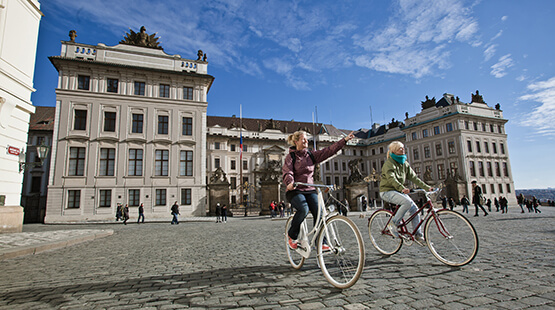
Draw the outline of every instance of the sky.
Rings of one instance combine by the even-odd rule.
[[[403,120],[406,112],[413,116],[421,111],[421,102],[427,96],[440,99],[445,92],[458,96],[462,102],[470,102],[471,94],[478,90],[489,107],[499,103],[507,122],[508,148],[516,190],[555,187],[555,165],[551,162],[555,149],[555,41],[552,33],[555,28],[555,1],[549,0],[470,0],[351,0],[289,1],[223,0],[219,1],[147,0],[126,1],[120,0],[42,0],[40,9],[44,14],[40,24],[32,103],[37,106],[55,106],[55,89],[57,85],[57,72],[47,57],[60,55],[61,40],[69,40],[68,31],[77,30],[77,43],[117,45],[131,29],[137,32],[144,25],[148,34],[155,33],[165,53],[195,60],[199,48],[207,54],[208,73],[216,78],[208,95],[208,116],[238,116],[241,105],[243,118],[270,118],[278,120],[317,121],[343,129],[369,128],[372,123],[388,123],[392,119]]]

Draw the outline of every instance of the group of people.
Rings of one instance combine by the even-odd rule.
[[[539,210],[539,206],[541,205],[539,200],[534,196],[530,199],[525,198],[525,197],[522,193],[517,196],[517,202],[519,205],[521,209],[521,213],[525,213],[524,209],[524,205],[528,210],[528,212],[541,213],[541,210]]]
[[[285,215],[286,211],[288,216],[289,216],[291,212],[290,206],[287,206],[284,201],[282,201],[278,203],[275,201],[271,201],[269,207],[271,219],[272,218],[278,217],[277,216],[278,211],[281,218],[285,217]]]
[[[216,223],[226,223],[227,221],[227,211],[228,209],[226,204],[220,205],[220,203],[217,203],[216,206]]]
[[[127,221],[129,220],[130,216],[128,204],[124,204],[126,205],[124,206],[120,203],[118,203],[116,209],[116,221],[122,220],[123,224],[127,225]],[[142,202],[139,206],[138,211],[138,218],[137,223],[144,223],[144,207]]]

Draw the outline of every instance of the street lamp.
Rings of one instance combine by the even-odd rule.
[[[38,166],[42,166],[50,148],[49,146],[45,145],[43,140],[43,142],[38,146],[36,146],[37,154],[39,158],[40,162],[26,162],[26,153],[22,152],[20,153],[19,162],[19,172],[21,172],[26,168],[28,168]]]

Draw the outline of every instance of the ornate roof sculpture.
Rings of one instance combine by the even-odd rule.
[[[136,33],[130,28],[124,39],[119,42],[121,44],[125,44],[138,46],[152,48],[164,50],[163,49],[158,41],[159,37],[155,37],[157,33],[149,35],[146,33],[146,29],[143,25],[140,29],[140,32]]]

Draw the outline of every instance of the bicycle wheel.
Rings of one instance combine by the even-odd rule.
[[[424,234],[428,247],[433,255],[440,261],[445,264],[451,266],[462,266],[471,262],[477,254],[479,245],[478,237],[476,231],[470,221],[460,214],[454,211],[446,210],[438,210],[435,217],[430,217],[426,222]]]
[[[290,248],[289,244],[288,243],[288,232],[292,222],[293,218],[293,216],[292,216],[287,220],[285,228],[285,241],[286,253],[289,260],[289,261],[294,269],[299,269],[303,266],[305,259],[302,255],[301,255],[295,250]]]
[[[355,224],[350,220],[344,216],[336,215],[326,220],[327,230],[325,226],[320,231],[317,243],[318,262],[323,273],[328,282],[337,288],[344,289],[350,287],[355,284],[360,277],[364,267],[365,257],[364,243],[360,232]],[[322,244],[327,244],[331,249],[322,251]]]
[[[402,245],[402,239],[396,237],[392,235],[386,227],[393,215],[390,211],[385,210],[381,209],[373,213],[369,220],[368,226],[369,236],[372,243],[375,248],[381,253],[385,255],[392,255],[398,252]]]

